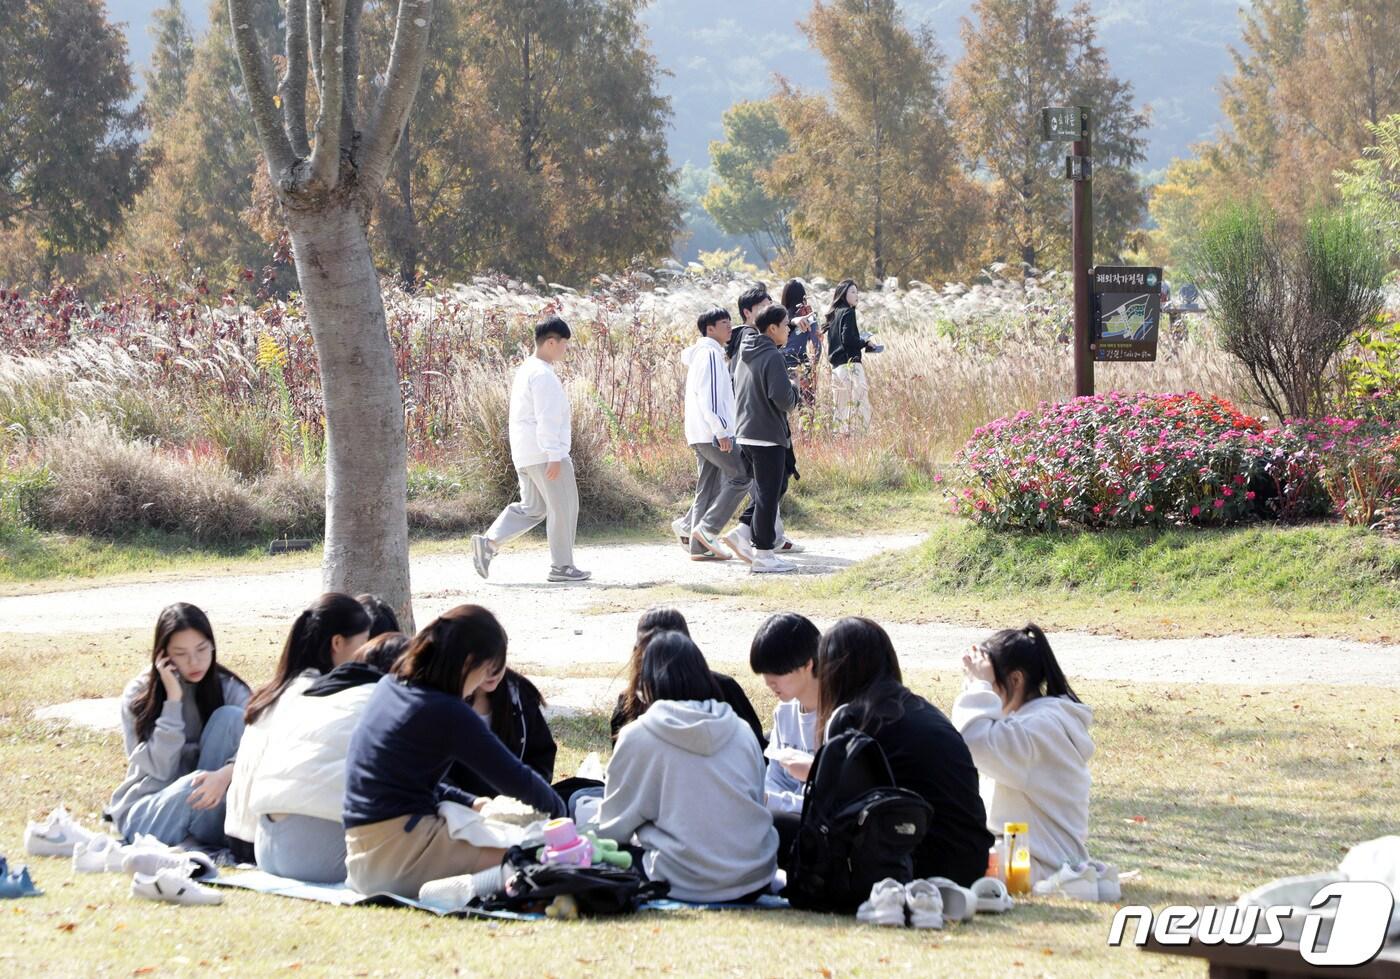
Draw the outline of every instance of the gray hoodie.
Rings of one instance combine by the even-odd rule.
[[[747,330],[740,345],[734,376],[736,407],[736,432],[738,438],[766,442],[785,447],[791,444],[787,416],[797,405],[799,398],[798,388],[791,381],[784,356],[772,339],[756,330]]]
[[[643,869],[649,878],[670,881],[672,898],[695,902],[719,902],[739,898],[769,885],[776,869],[777,834],[764,803],[764,760],[751,730],[726,703],[714,701],[659,701],[621,731],[608,770],[605,794],[593,824],[601,836],[626,844],[635,841],[644,849]]]
[[[128,758],[128,774],[114,793],[106,811],[118,829],[122,829],[124,815],[137,799],[158,792],[179,778],[194,771],[199,757],[203,723],[196,700],[195,686],[181,678],[183,693],[181,701],[166,700],[148,740],[139,742],[136,731],[134,708],[151,678],[147,672],[130,681],[123,692],[121,710],[124,745]],[[245,706],[250,696],[249,688],[235,677],[223,673],[221,680],[224,705]]]

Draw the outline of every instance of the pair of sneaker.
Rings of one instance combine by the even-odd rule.
[[[187,906],[213,906],[222,904],[222,895],[216,890],[201,885],[180,869],[172,867],[167,867],[152,873],[134,872],[130,891],[134,898]]]
[[[1051,876],[1034,884],[1032,892],[1038,896],[1064,897],[1075,900],[1093,902],[1116,902],[1122,899],[1119,872],[1115,866],[1099,861],[1087,860],[1076,863],[1065,863]]]
[[[491,562],[498,553],[498,548],[482,535],[473,535],[471,542],[474,569],[482,579],[488,579]],[[591,578],[591,572],[582,570],[572,565],[565,566],[551,566],[547,579],[550,583],[566,583],[587,581]]]
[[[971,891],[942,876],[901,883],[889,877],[872,886],[871,897],[858,908],[856,918],[863,923],[885,926],[940,930],[947,921],[965,922],[972,919],[977,909],[977,899]]]
[[[132,875],[131,894],[135,898],[187,906],[213,906],[222,904],[222,894],[200,883],[218,876],[217,866],[206,854],[195,850],[180,850],[166,846],[151,837],[139,837],[128,847],[122,862],[122,870]]]
[[[99,835],[87,830],[74,820],[61,804],[41,822],[28,821],[24,835],[24,845],[27,853],[35,856],[58,857],[71,857],[78,843],[86,843]]]
[[[38,890],[32,880],[28,867],[24,865],[13,871],[9,868],[5,858],[0,855],[0,899],[9,899],[36,896],[42,895],[42,891]]]
[[[751,573],[790,573],[798,570],[796,565],[784,560],[779,554],[799,553],[803,550],[802,546],[784,537],[773,550],[758,550],[753,547],[752,530],[748,525],[740,524],[722,538],[723,543],[739,558],[749,564]]]
[[[81,873],[118,873],[154,875],[170,869],[191,880],[206,880],[217,876],[217,867],[207,855],[199,851],[175,849],[148,835],[138,835],[131,844],[124,844],[120,841],[104,835],[76,845],[73,857],[74,871]]]

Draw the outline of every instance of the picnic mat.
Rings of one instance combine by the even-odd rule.
[[[204,884],[240,888],[270,895],[350,907],[362,905],[401,906],[429,912],[439,916],[466,916],[505,920],[542,920],[545,915],[504,910],[495,911],[473,908],[447,910],[404,896],[392,894],[363,895],[351,889],[343,882],[335,884],[316,884],[273,875],[259,870],[249,870],[222,874]],[[690,910],[773,910],[789,908],[787,900],[775,895],[764,895],[751,903],[693,903],[667,899],[651,901],[641,905],[639,910],[667,911]]]

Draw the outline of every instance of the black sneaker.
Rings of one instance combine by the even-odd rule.
[[[548,581],[557,583],[580,582],[585,581],[591,578],[591,572],[584,571],[572,566],[558,567],[552,565],[548,577]]]

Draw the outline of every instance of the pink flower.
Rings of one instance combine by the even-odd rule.
[[[1227,487],[1222,490],[1223,497],[1232,497],[1234,494],[1234,490],[1228,487]]]
[[[1199,506],[1194,506],[1191,508],[1190,515],[1193,517],[1198,517],[1201,511]]]
[[[1073,504],[1073,499],[1067,498],[1062,501],[1062,505],[1066,508],[1072,508]]]
[[[1039,504],[1039,509],[1042,511],[1047,511],[1050,505],[1049,501],[1042,500]]]
[[[1256,496],[1256,493],[1252,491],[1249,491],[1245,493],[1246,500],[1254,500]]]
[[[1219,510],[1225,506],[1225,500],[1218,498],[1214,502],[1214,507]]]
[[[1155,512],[1155,506],[1149,504],[1144,507],[1144,512],[1151,513]]]

